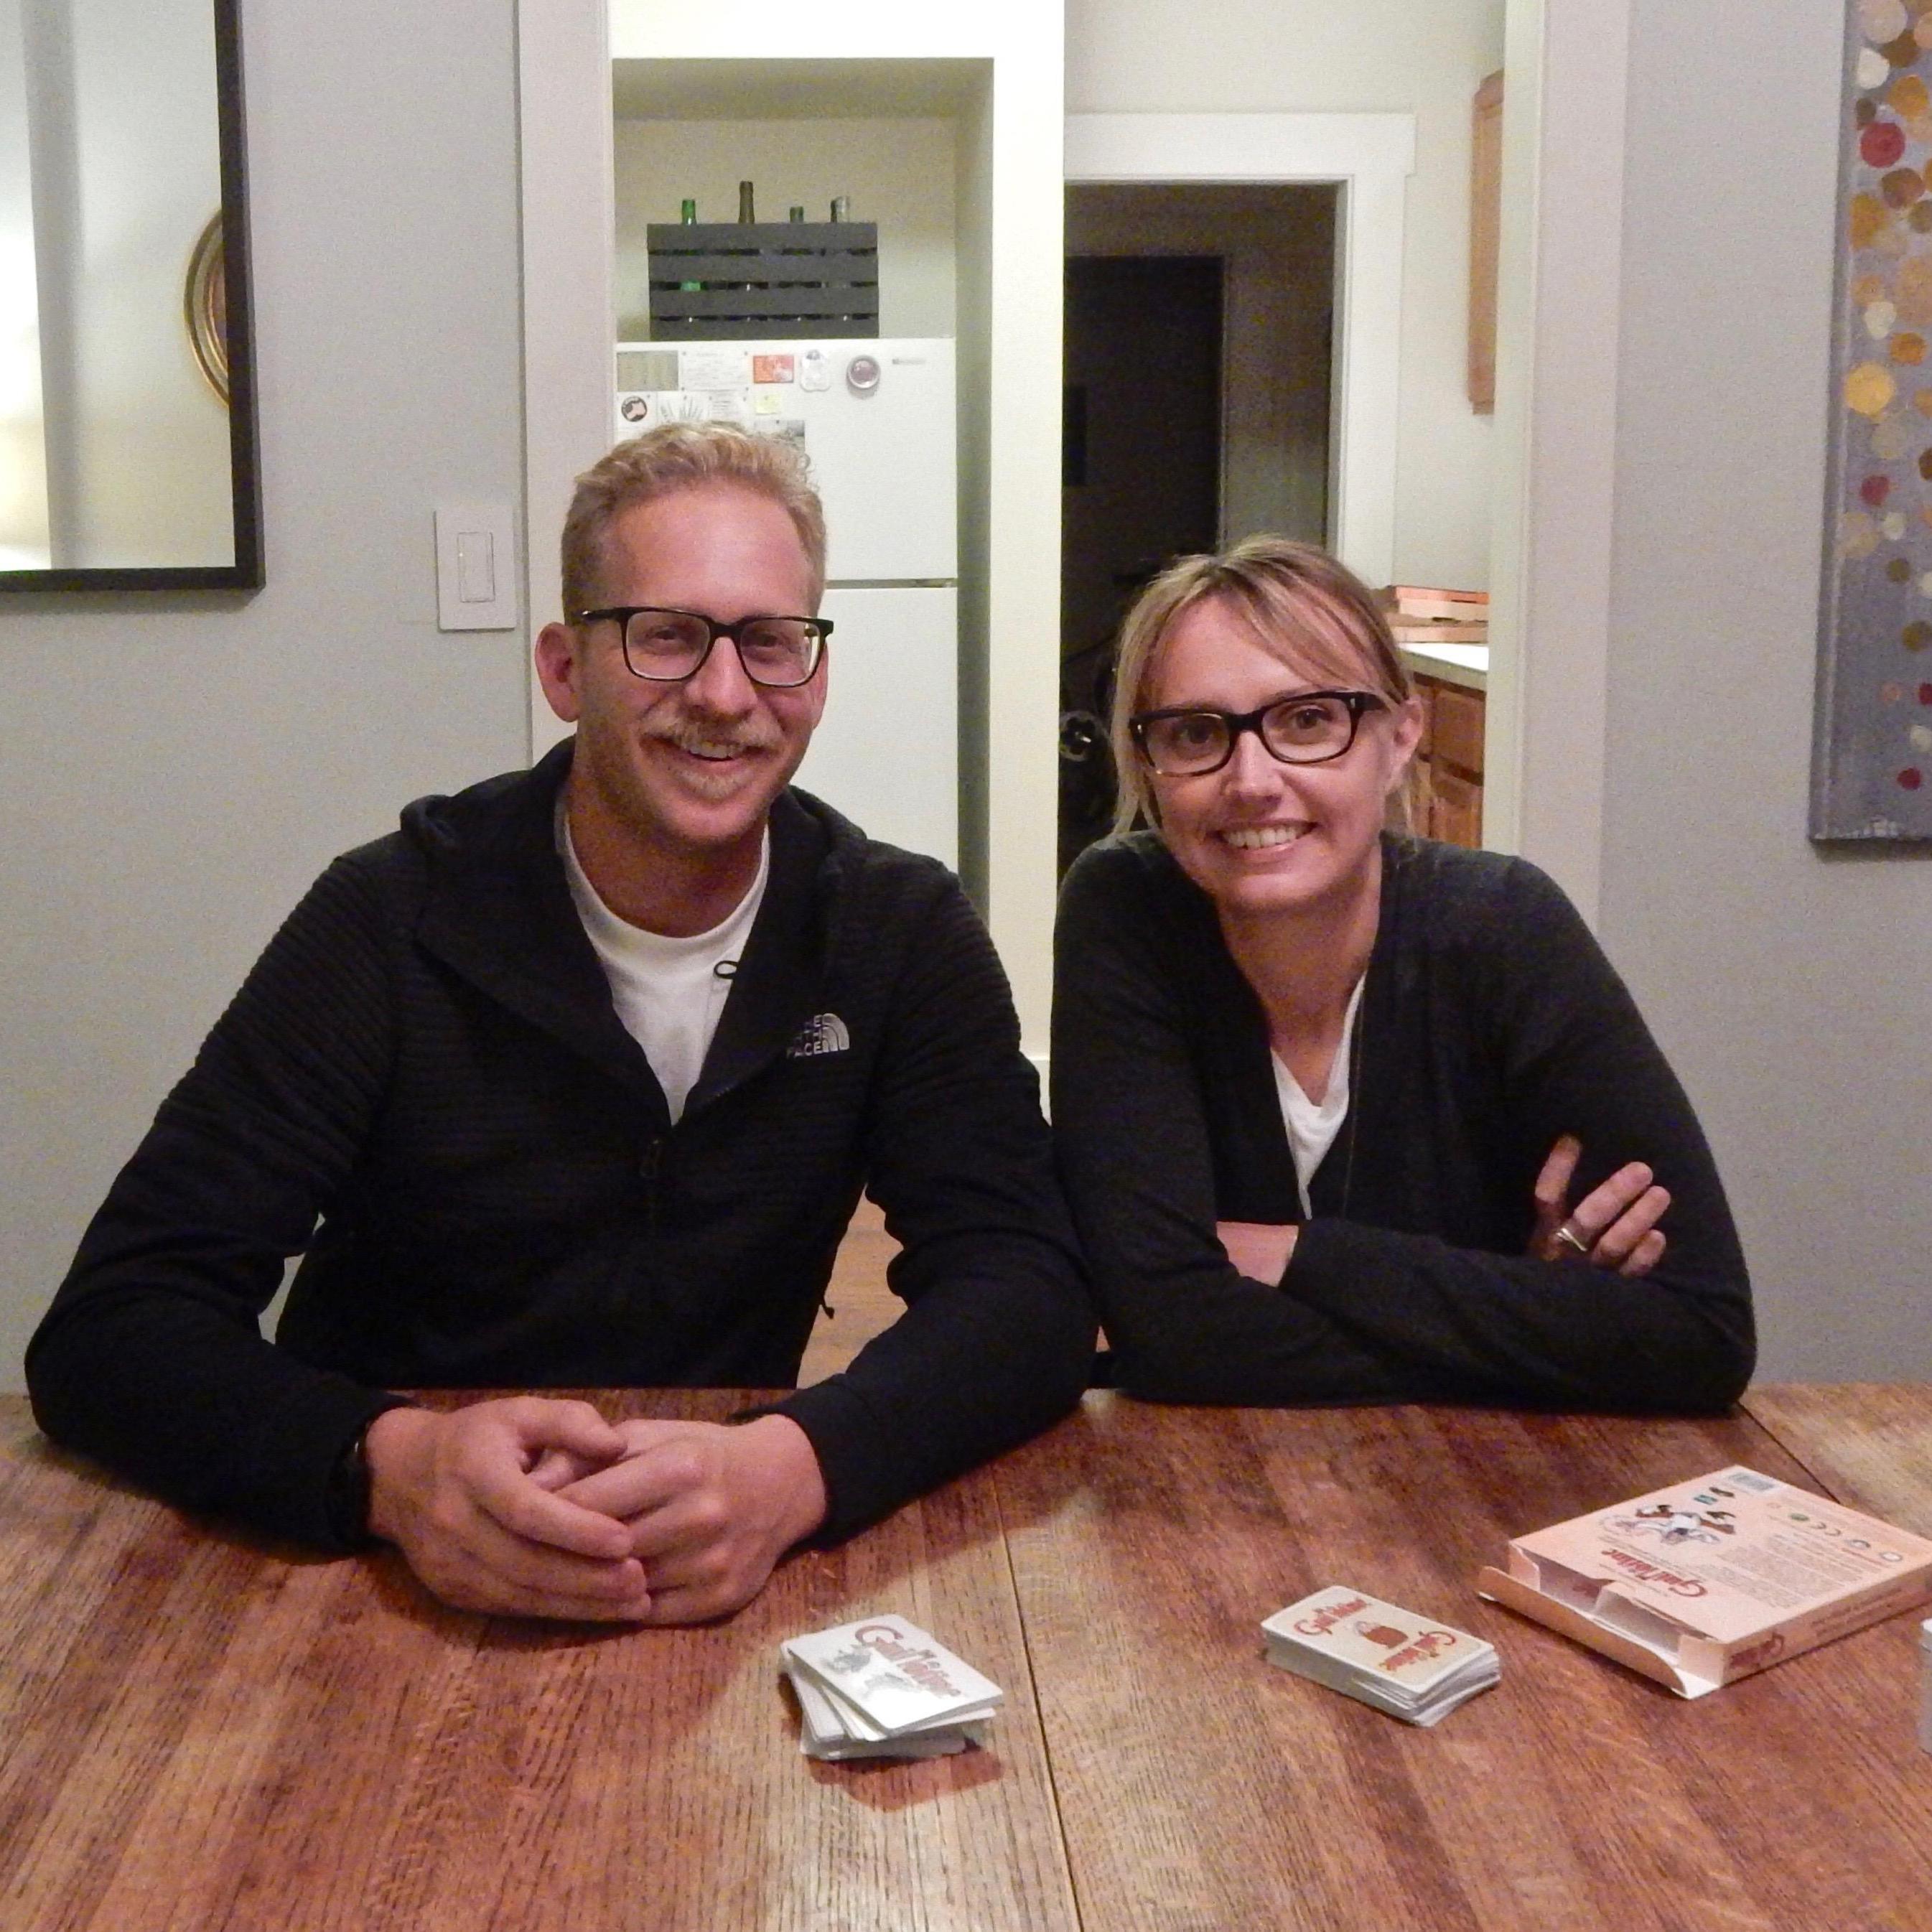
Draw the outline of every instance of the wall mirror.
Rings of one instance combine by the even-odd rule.
[[[249,291],[238,0],[0,0],[0,589],[29,591],[256,587],[262,582]]]

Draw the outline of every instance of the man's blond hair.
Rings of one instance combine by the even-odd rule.
[[[811,610],[796,615],[814,614],[824,586],[826,542],[824,512],[802,449],[786,437],[753,434],[726,423],[708,422],[669,424],[621,442],[578,478],[561,538],[562,584],[565,619],[569,622],[604,601],[605,540],[616,518],[629,509],[679,491],[714,484],[729,484],[764,496],[785,511],[796,531],[810,570]]]

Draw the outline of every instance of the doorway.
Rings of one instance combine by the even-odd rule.
[[[1220,528],[1223,262],[1218,256],[1070,257],[1065,292],[1058,872],[1112,827],[1115,789],[1105,724],[1120,620],[1138,590],[1173,556],[1215,546]]]
[[[1105,730],[1120,620],[1142,586],[1173,559],[1265,530],[1321,544],[1330,542],[1336,191],[1332,184],[1139,182],[1072,184],[1067,191],[1063,446],[1059,870],[1112,827],[1117,787]]]

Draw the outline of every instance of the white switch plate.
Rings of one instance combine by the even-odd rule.
[[[446,632],[514,628],[518,622],[515,556],[512,511],[506,504],[472,504],[440,508],[434,512],[440,629]]]

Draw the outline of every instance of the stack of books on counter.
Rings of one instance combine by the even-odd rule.
[[[1381,598],[1396,644],[1424,646],[1431,642],[1486,643],[1488,593],[1482,592],[1396,584],[1385,587]]]

